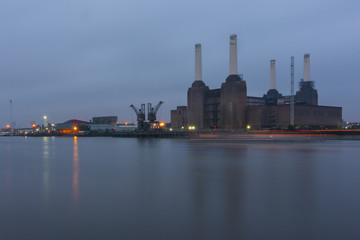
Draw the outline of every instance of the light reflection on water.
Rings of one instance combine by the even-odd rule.
[[[360,141],[270,142],[263,141],[251,142],[192,141],[181,139],[129,139],[107,138],[21,138],[0,138],[0,191],[4,197],[0,198],[0,239],[128,239],[358,239],[360,232],[357,221],[360,217],[359,190],[360,181],[359,166]]]
[[[44,195],[46,200],[49,200],[50,184],[50,170],[51,172],[50,165],[50,160],[51,162],[49,150],[50,149],[49,144],[49,137],[44,137],[42,138],[43,142],[43,165],[43,179],[44,191]]]
[[[79,179],[78,181],[79,175],[79,163],[78,144],[78,140],[76,136],[74,136],[74,141],[73,160],[73,197],[74,203],[76,203],[79,197]]]

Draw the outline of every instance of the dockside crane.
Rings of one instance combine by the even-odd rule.
[[[150,125],[154,123],[156,120],[156,115],[160,107],[163,103],[164,102],[160,101],[155,108],[153,108],[151,103],[148,103],[148,120],[150,124]]]
[[[148,125],[145,121],[145,104],[141,104],[141,108],[139,109],[137,109],[134,105],[130,105],[131,108],[135,111],[137,118],[138,124],[138,128],[140,131],[143,130],[147,130],[148,126]]]

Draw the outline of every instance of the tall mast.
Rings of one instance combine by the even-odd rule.
[[[13,120],[12,107],[12,99],[10,99],[10,113],[11,119],[10,124],[12,124]]]
[[[294,56],[291,56],[291,94],[290,111],[290,125],[294,126]]]

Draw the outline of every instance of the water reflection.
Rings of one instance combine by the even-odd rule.
[[[75,204],[78,201],[79,197],[79,180],[78,182],[79,174],[79,164],[78,145],[78,141],[77,136],[74,136],[73,155],[73,179],[72,183],[73,193],[73,200]]]
[[[194,231],[198,238],[208,239],[211,234],[215,234],[215,229],[220,229],[226,234],[225,239],[239,239],[244,237],[251,239],[257,235],[248,230],[257,225],[263,231],[256,234],[263,237],[270,236],[273,229],[278,225],[284,225],[292,224],[297,227],[286,231],[282,234],[291,236],[300,228],[307,229],[303,234],[313,235],[315,230],[313,225],[315,221],[307,221],[312,214],[316,212],[318,202],[314,185],[317,168],[318,151],[313,145],[309,145],[262,143],[253,144],[243,143],[209,143],[193,142],[189,147],[190,170],[192,174],[191,185],[193,201],[192,207],[194,215]]]
[[[6,144],[7,161],[6,162],[6,185],[9,193],[12,188],[12,167],[11,148],[10,144]],[[8,199],[10,199],[10,194],[8,194]],[[5,157],[5,154],[4,155]]]
[[[360,142],[243,142],[206,142],[171,139],[146,140],[111,138],[29,138],[25,143],[23,138],[0,138],[0,149],[4,153],[0,158],[0,213],[0,230],[2,239],[64,239],[63,233],[72,239],[89,239],[97,237],[103,239],[290,239],[359,239],[360,195],[358,188],[360,181],[359,168]],[[49,192],[50,202],[44,196],[45,190]]]
[[[43,175],[43,182],[45,199],[48,200],[49,200],[50,184],[50,163],[49,144],[49,137],[43,137],[43,160],[44,164]]]
[[[191,151],[189,152],[190,166],[190,170],[192,173],[191,185],[193,201],[192,211],[194,214],[193,231],[197,239],[208,239],[216,234],[217,229],[223,229],[224,234],[223,239],[239,239],[241,233],[244,228],[245,224],[243,209],[245,194],[245,173],[239,161],[246,157],[247,148],[242,146],[235,146],[227,144],[216,143],[208,145],[200,143],[195,145],[190,146]]]

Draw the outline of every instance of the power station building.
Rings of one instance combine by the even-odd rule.
[[[314,87],[314,82],[310,80],[310,54],[304,54],[304,65],[303,78],[300,82],[300,89],[294,95],[288,96],[284,96],[276,90],[276,60],[270,60],[270,88],[268,92],[261,97],[257,97],[247,96],[247,89],[246,82],[241,75],[238,74],[237,51],[237,35],[230,35],[229,75],[219,89],[211,89],[202,81],[202,68],[201,45],[196,43],[195,48],[195,79],[187,93],[187,106],[180,106],[175,110],[171,110],[171,128],[185,128],[189,126],[194,126],[197,130],[215,128],[229,130],[243,129],[250,125],[252,129],[284,128],[290,125],[297,126],[308,126],[316,129],[321,128],[340,128],[342,121],[342,107],[318,106],[318,95],[317,91]]]

